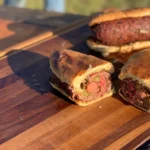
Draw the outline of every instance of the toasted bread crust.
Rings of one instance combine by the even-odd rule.
[[[96,24],[98,24],[102,22],[116,20],[118,19],[129,18],[129,17],[134,18],[139,17],[150,16],[150,8],[134,8],[136,9],[132,9],[123,11],[118,10],[114,12],[104,13],[106,14],[101,14],[98,16],[94,18],[90,21],[89,26],[91,27]]]
[[[104,57],[109,55],[111,53],[118,53],[116,52],[124,54],[129,53],[135,51],[142,50],[140,49],[145,49],[150,47],[150,41],[144,41],[136,42],[128,44],[121,46],[110,46],[104,45],[98,42],[98,43],[92,40],[92,38],[88,38],[90,39],[87,39],[86,44],[87,42],[88,47],[95,51],[101,52],[101,53]]]
[[[61,51],[54,52],[50,58],[50,67],[55,75],[63,82],[64,82],[70,85],[75,77],[83,74],[91,67],[93,68],[98,66],[101,65],[106,65],[104,64],[112,65],[112,64],[104,60],[97,58],[93,56],[84,54],[70,50],[61,50]]]
[[[131,79],[136,80],[141,84],[149,89],[150,89],[150,49],[146,49],[148,50],[143,50],[139,52],[132,55],[122,68],[121,71],[120,76],[119,74],[119,79],[124,80],[122,79],[129,78],[133,78]]]

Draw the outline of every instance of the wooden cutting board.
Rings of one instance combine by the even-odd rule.
[[[78,20],[83,19],[81,18],[86,18],[85,16],[69,14],[65,14],[56,12],[50,12],[38,10],[34,10],[23,8],[8,7],[4,6],[0,6],[0,57],[7,54],[7,53],[12,51],[13,47],[17,50],[21,50],[20,49],[28,46],[38,42],[50,37],[54,34],[57,34],[60,30],[60,29],[64,30],[63,27],[68,26],[66,25],[72,24]]]
[[[48,31],[48,28],[32,24],[30,24],[22,22],[16,22],[12,20],[1,19],[0,17],[0,25],[1,23],[0,30],[0,51],[1,51],[7,48],[15,45],[21,42],[23,42],[38,35],[47,31]],[[49,33],[52,35],[52,32]]]
[[[91,52],[86,45],[86,38],[91,35],[87,25],[83,25],[70,31],[56,36],[49,40],[23,51],[11,55],[7,58],[0,60],[0,144],[1,142],[0,149],[3,150],[9,149],[10,150],[25,149],[32,150],[37,149],[43,150],[60,149],[77,150],[92,149],[97,150],[106,149],[110,150],[127,149],[132,149],[138,146],[142,143],[150,138],[150,115],[123,102],[117,93],[113,96],[102,100],[101,101],[86,107],[79,107],[51,87],[48,82],[50,73],[51,71],[49,67],[49,57],[54,51],[66,48],[73,49],[82,53],[91,54],[100,57],[98,53]],[[113,82],[117,92],[120,82],[116,77]]]

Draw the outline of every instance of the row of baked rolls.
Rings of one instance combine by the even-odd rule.
[[[81,53],[71,50],[62,50],[54,52],[50,58],[50,67],[52,71],[50,82],[51,85],[71,100],[81,106],[85,106],[96,102],[100,100],[113,95],[114,91],[114,87],[112,82],[111,77],[114,72],[114,68],[112,63],[98,58],[93,56]],[[122,98],[129,102],[133,105],[145,111],[150,112],[150,66],[149,68],[150,60],[150,50],[145,50],[138,53],[132,55],[131,57],[121,70],[119,77],[122,81],[122,84],[119,93]],[[142,68],[137,70],[137,67]]]

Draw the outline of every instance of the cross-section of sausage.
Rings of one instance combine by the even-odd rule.
[[[134,82],[131,78],[127,78],[125,79],[124,79],[121,86],[120,91],[121,94],[128,99],[128,101],[134,105],[137,105],[143,107],[147,109],[150,109],[150,91],[142,85],[135,81]]]
[[[69,86],[69,85],[65,83],[60,81],[53,73],[51,76],[51,82],[61,88],[72,97],[85,101],[89,101],[96,98],[101,97],[106,93],[110,91],[112,89],[111,78],[110,73],[107,72],[103,70],[104,71],[97,72],[90,75],[82,82],[80,86],[81,86],[82,92],[76,93],[74,93],[73,88]]]

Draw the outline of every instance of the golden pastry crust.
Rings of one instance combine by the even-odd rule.
[[[80,76],[81,76],[91,68],[95,68],[99,66],[101,67],[103,66],[106,71],[110,71],[111,73],[114,71],[113,67],[111,63],[102,59],[100,59],[91,55],[89,55],[85,54],[70,50],[62,50],[54,53],[53,54],[50,58],[50,67],[55,75],[63,82],[65,82],[70,85],[73,81],[75,77]]]
[[[114,69],[113,65],[109,62],[98,58],[93,56],[84,54],[70,50],[65,50],[67,49],[55,52],[54,52],[50,58],[50,67],[52,71],[61,82],[64,82],[71,86],[74,92],[79,94],[83,92],[83,89],[81,88],[81,84],[87,77],[88,76],[94,73],[100,72],[100,71],[104,70],[110,73],[114,73]],[[113,95],[114,91],[113,89],[106,93],[102,96],[89,101],[80,100],[72,97],[71,95],[67,94],[65,90],[54,83],[53,84],[50,80],[50,83],[52,86],[53,87],[59,91],[64,95],[77,104],[81,106],[85,106],[94,103],[103,99],[106,97]]]
[[[126,78],[132,78],[132,79],[137,81],[144,86],[149,89],[150,89],[150,49],[146,49],[148,50],[143,50],[139,52],[132,55],[122,68],[121,71],[120,76],[119,74],[119,79],[122,80]]]
[[[95,42],[92,38],[88,38],[86,42],[89,48],[95,51],[100,52],[101,52],[101,53],[104,57],[110,55],[112,53],[120,53],[125,54],[129,53],[133,51],[138,51],[144,49],[146,49],[150,47],[150,41],[144,41],[136,42],[120,46],[110,46],[104,45],[98,42]]]
[[[102,23],[102,22],[115,20],[120,19],[127,18],[131,17],[130,18],[142,17],[146,16],[150,16],[150,8],[134,8],[136,9],[132,9],[123,11],[118,10],[116,11],[103,14],[101,14],[98,16],[94,18],[90,21],[89,26],[91,27],[96,24]]]

